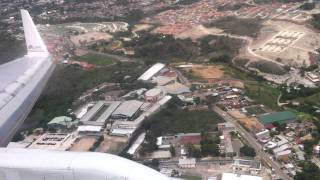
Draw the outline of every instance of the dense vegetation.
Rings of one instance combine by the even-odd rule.
[[[240,148],[240,154],[243,156],[251,157],[255,157],[256,155],[255,149],[246,145]]]
[[[144,58],[147,63],[152,63],[155,61],[169,62],[168,61],[174,59],[179,59],[188,60],[195,56],[199,54],[197,44],[191,41],[191,39],[175,39],[172,35],[168,35],[154,34],[142,32],[139,37],[135,38],[130,42],[126,44],[126,46],[133,47],[135,51],[135,57]]]
[[[231,60],[239,53],[239,49],[242,47],[243,43],[241,40],[236,39],[227,37],[228,36],[214,36],[210,35],[200,40],[200,44],[201,54],[208,57],[210,61],[210,62],[227,63],[231,63]]]
[[[311,22],[311,23],[315,28],[320,29],[320,14],[314,14],[313,17],[312,21]]]
[[[168,107],[164,109],[159,113],[143,125],[144,129],[147,131],[145,143],[142,146],[141,154],[153,151],[157,149],[156,142],[156,138],[160,136],[171,134],[184,133],[199,133],[205,131],[205,132],[210,131],[216,130],[216,124],[223,121],[216,113],[209,111],[192,111],[182,110],[177,108],[175,100],[172,100]],[[204,142],[204,144],[212,144],[210,140],[209,143]]]
[[[238,35],[245,36],[257,37],[262,27],[261,22],[259,19],[241,19],[231,16],[227,17],[226,17],[213,22],[206,25],[208,27],[216,27],[222,29],[227,33],[234,34]]]
[[[46,88],[39,100],[36,104],[28,118],[25,124],[26,127],[41,125],[43,125],[54,117],[57,116],[65,115],[67,110],[72,107],[72,102],[77,98],[85,91],[98,85],[104,82],[113,82],[124,83],[124,76],[128,75],[132,77],[132,78],[125,81],[132,82],[144,71],[144,67],[138,64],[126,63],[118,63],[115,65],[110,67],[100,68],[90,71],[83,71],[80,67],[76,66],[70,66],[66,67],[61,65],[57,66],[57,67],[53,75],[50,79]],[[136,68],[132,68],[133,65]]]
[[[302,172],[298,172],[296,176],[295,175],[294,180],[308,180],[315,179],[313,180],[320,179],[320,171],[319,167],[315,164],[310,162],[306,162],[302,164]]]
[[[99,66],[103,66],[110,65],[116,62],[114,59],[108,58],[104,56],[95,54],[89,54],[82,56],[78,57],[74,57],[75,60],[80,61],[86,62]]]
[[[11,35],[6,32],[0,30],[0,64],[4,63],[19,57],[23,56],[26,52],[25,42],[17,40]]]
[[[287,73],[288,71],[288,70],[281,66],[275,63],[268,61],[257,61],[259,62],[254,62],[250,64],[250,68],[251,67],[255,68],[264,73],[267,73],[279,75],[283,75]]]
[[[303,10],[311,10],[315,8],[315,3],[305,3],[303,4],[299,7]]]

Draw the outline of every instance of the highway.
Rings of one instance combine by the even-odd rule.
[[[263,162],[269,165],[275,172],[278,176],[280,178],[284,180],[290,180],[294,179],[292,178],[286,174],[281,170],[281,165],[276,161],[275,161],[269,157],[271,157],[271,155],[263,151],[263,149],[262,145],[258,143],[254,136],[245,130],[234,118],[229,115],[224,111],[218,107],[214,106],[216,107],[213,107],[213,110],[218,114],[227,122],[234,124],[236,129],[240,134],[247,142],[250,146],[254,148],[257,154],[257,155],[261,160]]]

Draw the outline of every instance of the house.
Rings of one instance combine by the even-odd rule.
[[[183,159],[179,159],[178,166],[181,168],[195,168],[196,166],[196,159],[194,158],[181,158]]]

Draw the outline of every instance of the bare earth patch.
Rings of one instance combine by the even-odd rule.
[[[93,137],[89,137],[89,136],[87,137],[82,137],[78,138],[70,149],[70,151],[89,151],[90,149],[94,144],[97,140],[97,138],[92,136]]]
[[[86,43],[88,43],[98,41],[104,40],[107,41],[111,40],[112,36],[111,35],[107,33],[97,32],[91,32],[87,33],[74,36],[71,37],[71,40],[74,45],[78,47],[82,46],[81,45],[81,42]]]
[[[104,136],[104,140],[96,150],[98,152],[108,153],[117,154],[125,147],[128,141],[128,138],[126,137],[118,137],[106,135]]]
[[[224,76],[224,72],[223,67],[219,66],[199,66],[201,65],[192,67],[192,72],[194,75],[204,79],[219,79],[223,77]]]

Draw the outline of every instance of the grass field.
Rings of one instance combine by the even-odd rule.
[[[86,55],[78,57],[73,58],[78,61],[85,62],[92,64],[94,64],[98,66],[105,66],[110,65],[116,62],[116,60],[101,55],[91,54],[86,54]]]

